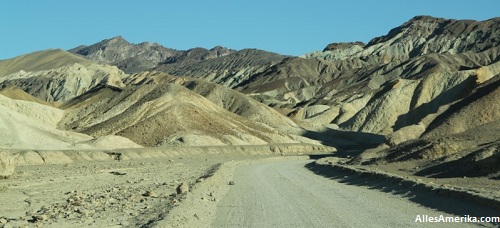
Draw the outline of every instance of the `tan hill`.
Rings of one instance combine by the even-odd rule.
[[[54,105],[50,103],[38,98],[32,96],[21,89],[17,87],[13,86],[9,86],[0,90],[0,94],[15,100],[20,100],[29,101],[45,105],[51,106]]]
[[[98,88],[69,101],[61,107],[68,113],[59,124],[60,128],[81,132],[96,137],[107,135],[119,135],[145,146],[188,145],[254,145],[274,143],[289,143],[314,142],[307,139],[278,132],[267,124],[253,121],[245,117],[226,110],[223,105],[218,105],[204,97],[176,83],[168,83],[173,77],[160,73],[132,75],[127,87],[120,91],[116,91],[106,88]],[[286,123],[292,126],[292,122],[287,122],[283,118],[275,117],[281,123]],[[263,110],[279,116],[279,114],[263,106]],[[256,102],[252,105],[258,107],[262,104]],[[233,102],[239,103],[237,96]]]
[[[41,104],[23,100],[13,100],[0,94],[0,148],[5,149],[25,149],[48,150],[85,149],[103,149],[128,148],[136,148],[140,146],[126,139],[120,138],[113,138],[113,144],[109,145],[101,142],[111,136],[95,139],[88,135],[56,129],[57,124],[64,115],[64,111],[56,108]]]
[[[0,65],[4,64],[5,68],[3,70],[4,74],[0,76],[0,88],[13,86],[21,89],[31,95],[47,102],[64,101],[79,95],[99,85],[105,85],[119,90],[123,85],[121,80],[127,75],[114,66],[104,65],[100,65],[83,58],[62,50],[47,50],[25,55],[20,57],[2,61]]]
[[[155,78],[157,83],[172,83],[181,85],[204,97],[216,105],[228,111],[253,121],[257,124],[259,124],[284,132],[296,132],[300,129],[295,123],[288,118],[282,115],[275,110],[241,93],[226,87],[200,79],[171,76],[167,74],[158,72],[152,72],[154,73],[149,73],[134,75],[126,80],[136,80],[139,78]]]
[[[68,53],[62,50],[58,49],[54,49],[52,50],[40,51],[24,55],[10,59],[0,61],[0,78],[1,78],[9,74],[15,73],[21,71],[29,72],[33,71],[37,71],[48,70],[65,66],[77,63],[83,64],[90,63],[89,61],[81,57],[74,55],[68,55]]]

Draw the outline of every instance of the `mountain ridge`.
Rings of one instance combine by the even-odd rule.
[[[102,64],[106,64],[115,65],[121,69],[128,73],[135,73],[145,70],[149,70],[161,63],[172,63],[186,61],[220,57],[229,53],[234,52],[234,50],[225,48],[221,46],[217,46],[211,49],[199,48],[194,48],[184,51],[164,47],[158,43],[143,42],[138,44],[130,43],[121,36],[117,36],[112,38],[103,40],[95,44],[87,46],[85,44],[69,50],[69,52],[81,55],[87,58]]]
[[[65,117],[56,125],[60,130],[81,132],[90,137],[122,136],[144,146],[221,145],[241,145],[287,143],[323,144],[347,151],[377,147],[382,151],[374,155],[365,151],[351,161],[358,164],[408,161],[410,157],[424,163],[434,159],[461,159],[479,152],[452,138],[464,139],[468,145],[494,144],[499,137],[490,133],[498,130],[498,116],[495,112],[498,80],[500,73],[500,18],[482,21],[445,19],[426,16],[417,16],[365,44],[361,42],[330,43],[323,50],[296,57],[254,49],[233,50],[221,47],[209,49],[195,48],[184,51],[169,49],[154,43],[131,44],[122,37],[111,38],[89,46],[78,46],[69,52],[55,51],[54,58],[44,52],[0,62],[0,86],[11,98],[45,102],[57,102]],[[415,153],[409,157],[402,155],[402,148],[415,147]],[[480,140],[474,140],[473,134],[485,136]],[[428,168],[440,162],[426,164]],[[426,148],[417,148],[425,143]]]

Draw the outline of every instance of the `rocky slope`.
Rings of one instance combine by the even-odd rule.
[[[60,128],[84,133],[96,137],[107,135],[119,135],[146,146],[187,145],[255,145],[273,143],[297,143],[314,141],[278,132],[274,127],[291,128],[296,127],[293,122],[280,116],[277,112],[257,102],[247,100],[241,95],[221,89],[216,90],[218,86],[180,78],[174,78],[164,73],[153,72],[132,75],[126,82],[127,86],[121,91],[116,91],[106,88],[98,88],[71,100],[60,107],[68,112],[59,124]],[[196,83],[214,87],[203,91],[197,91],[208,97],[217,95],[233,99],[222,102],[216,98],[217,104],[196,92]],[[186,89],[183,84],[193,90]],[[238,111],[244,107],[248,109]]]
[[[387,35],[374,39],[365,45],[361,43],[331,44],[323,51],[309,54],[301,58],[288,58],[263,72],[252,76],[252,80],[240,85],[235,89],[251,95],[268,104],[288,112],[295,118],[313,125],[319,120],[321,124],[333,123],[346,130],[368,132],[385,135],[409,125],[417,124],[426,116],[436,112],[442,106],[457,100],[470,93],[471,89],[490,79],[499,73],[499,48],[500,20],[496,18],[482,22],[449,20],[429,17],[416,17],[401,26],[390,31]]]
[[[136,73],[148,70],[162,71],[171,75],[193,77],[215,82],[232,88],[248,80],[250,76],[263,71],[269,67],[283,60],[285,56],[279,54],[253,49],[247,49],[238,51],[218,46],[211,49],[199,48],[194,48],[184,51],[166,48],[156,43],[152,43],[146,42],[138,44],[131,44],[122,37],[118,36],[89,46],[80,46],[68,51],[77,54],[102,64],[108,64],[116,66],[125,72],[130,73]]]
[[[248,81],[256,74],[265,70],[284,59],[285,56],[275,53],[254,49],[245,49],[217,58],[207,59],[199,61],[187,61],[172,63],[162,64],[155,68],[155,70],[162,71],[173,75],[193,77],[213,82],[233,88]]]
[[[177,63],[187,61],[196,61],[220,57],[235,52],[233,50],[218,46],[211,49],[195,48],[184,51],[166,48],[157,43],[144,42],[139,44],[131,44],[122,37],[118,36],[110,39],[106,39],[98,43],[88,46],[83,45],[70,50],[70,52],[81,55],[89,59],[102,64],[107,64],[114,65],[128,73],[134,73],[152,69],[161,64],[166,64]]]

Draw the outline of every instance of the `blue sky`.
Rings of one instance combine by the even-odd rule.
[[[70,49],[82,44],[92,44],[108,38],[121,35],[130,42],[137,43],[145,41],[157,42],[167,47],[183,50],[195,47],[209,48],[220,45],[235,49],[256,48],[291,55],[299,55],[321,49],[331,42],[360,41],[367,42],[372,38],[386,34],[390,29],[398,26],[417,15],[428,15],[447,18],[483,20],[500,16],[500,0],[477,0],[473,1],[455,0],[386,1],[352,0],[343,1],[325,0],[298,1],[294,0],[261,0],[247,1],[225,0],[180,0],[176,1],[144,0],[140,1],[124,0],[1,0],[0,5],[0,60],[35,51],[52,48]]]

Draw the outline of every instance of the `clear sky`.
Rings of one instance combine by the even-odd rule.
[[[0,60],[35,51],[52,48],[68,49],[84,44],[89,45],[111,37],[121,35],[130,42],[137,43],[146,41],[159,43],[167,47],[183,50],[195,47],[209,48],[219,45],[235,49],[256,48],[291,55],[299,55],[322,49],[328,44],[334,42],[357,41],[367,42],[372,38],[386,34],[390,29],[398,26],[417,15],[428,15],[447,18],[483,20],[500,16],[500,0],[420,0],[416,1],[356,0],[337,1],[333,0],[255,0],[251,1],[225,0],[136,0],[0,0]]]

